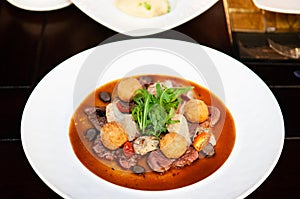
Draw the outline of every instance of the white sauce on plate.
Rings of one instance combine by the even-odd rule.
[[[130,15],[143,18],[149,18],[157,16],[163,15],[169,12],[170,8],[170,4],[169,4],[168,0],[116,0],[116,7],[122,11],[123,12]]]

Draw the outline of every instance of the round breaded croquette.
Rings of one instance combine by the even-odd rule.
[[[171,132],[167,134],[160,140],[160,149],[164,155],[168,158],[178,158],[182,156],[185,152],[187,150],[188,144],[185,138],[181,135],[174,132]]]
[[[120,99],[125,102],[130,102],[133,98],[136,90],[142,88],[142,86],[138,80],[134,78],[130,77],[131,78],[125,78],[123,79],[118,83],[117,92]]]
[[[184,114],[187,120],[193,123],[201,123],[207,120],[209,115],[209,111],[207,106],[204,101],[197,99],[191,99],[185,104],[184,109]]]
[[[106,123],[101,129],[100,138],[102,142],[105,147],[111,150],[115,150],[119,148],[128,140],[128,136],[123,128],[116,122],[108,122],[110,123]]]

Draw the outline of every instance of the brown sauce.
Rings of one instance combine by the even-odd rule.
[[[166,79],[170,79],[183,84],[194,86],[194,90],[199,99],[203,100],[208,105],[213,105],[219,108],[221,112],[221,118],[214,128],[213,132],[217,139],[217,143],[215,147],[216,154],[212,157],[208,158],[202,158],[197,160],[190,165],[179,169],[174,168],[162,174],[154,172],[148,172],[138,175],[131,172],[122,170],[117,163],[100,160],[93,152],[91,148],[92,144],[84,138],[84,134],[87,129],[92,127],[92,125],[88,120],[83,110],[88,106],[100,106],[107,105],[98,99],[98,92],[103,91],[112,92],[117,81],[113,81],[100,87],[94,92],[89,95],[80,105],[76,110],[70,123],[70,127],[69,134],[71,143],[74,151],[79,160],[92,172],[103,179],[120,186],[141,190],[168,190],[183,187],[200,181],[209,176],[222,166],[229,156],[233,148],[235,140],[235,128],[233,119],[230,113],[223,103],[206,89],[192,82],[178,78],[165,76],[159,76],[155,75],[151,77],[157,81],[162,81]],[[147,164],[145,158],[140,160],[139,165],[147,167]]]

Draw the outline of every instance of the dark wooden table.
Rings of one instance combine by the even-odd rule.
[[[0,164],[0,198],[61,198],[46,185],[33,170],[27,160],[23,151],[20,135],[20,125],[23,108],[29,95],[40,80],[54,67],[66,59],[84,50],[95,46],[117,33],[92,20],[73,5],[60,10],[45,12],[37,12],[27,11],[14,7],[4,0],[0,0],[0,98],[1,102],[0,131],[0,156],[2,160]],[[278,100],[284,116],[286,125],[286,136],[284,148],[280,159],[274,170],[264,183],[248,197],[251,198],[300,198],[300,169],[300,129],[299,125],[300,80],[293,76],[292,71],[300,69],[299,63],[289,64],[286,69],[268,62],[253,61],[245,63],[264,80],[271,89]],[[221,51],[234,57],[234,50],[230,43],[222,1],[220,1],[207,11],[194,19],[174,29],[192,38],[201,44]],[[284,76],[281,75],[290,72]]]

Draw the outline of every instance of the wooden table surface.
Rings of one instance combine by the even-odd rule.
[[[20,133],[20,125],[23,108],[30,94],[39,81],[52,69],[67,58],[84,50],[95,46],[117,33],[96,22],[90,18],[73,5],[59,10],[43,12],[35,12],[23,10],[15,7],[4,0],[0,0],[0,98],[1,102],[0,133],[0,156],[2,160],[0,164],[0,198],[61,198],[45,184],[32,169],[23,151]],[[273,68],[272,62],[266,67],[259,68],[262,63],[258,62],[247,63],[252,70],[262,77],[273,92],[280,104],[286,123],[286,137],[283,151],[279,161],[274,170],[261,186],[251,194],[247,198],[300,198],[300,174],[299,170],[300,166],[299,154],[300,150],[299,104],[300,100],[300,79],[292,79],[292,85],[286,84],[289,79],[279,78],[277,83],[277,71],[283,68]],[[234,50],[230,43],[222,1],[221,0],[207,11],[190,21],[174,29],[194,39],[200,44],[213,48],[232,56]],[[299,68],[299,63],[291,67]],[[285,83],[281,85],[281,81]]]

